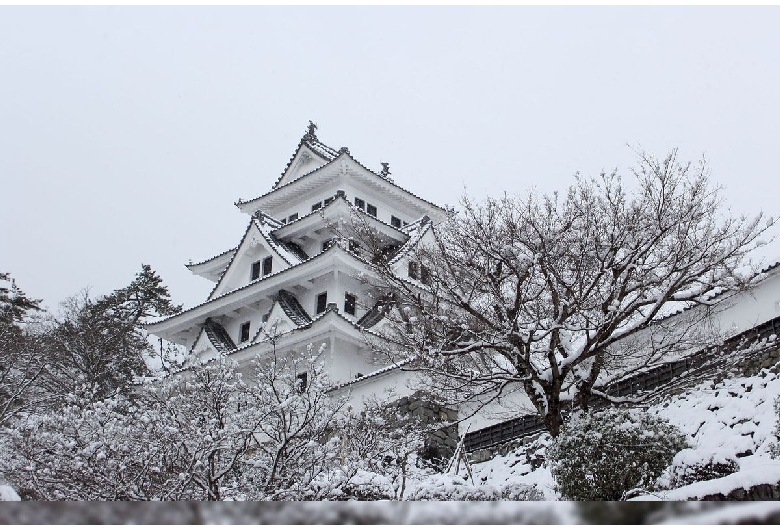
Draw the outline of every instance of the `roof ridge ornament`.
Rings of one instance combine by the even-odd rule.
[[[304,136],[303,139],[307,141],[318,141],[316,134],[317,125],[313,121],[309,120],[307,131]]]
[[[340,154],[344,153],[348,155],[350,155],[350,151],[349,151],[348,147],[341,147],[338,152]]]
[[[389,168],[389,162],[381,162],[382,168],[380,175],[384,177],[387,177],[391,172]]]

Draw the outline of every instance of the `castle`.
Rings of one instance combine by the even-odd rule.
[[[375,256],[350,235],[356,219],[371,230],[395,272],[413,282],[423,281],[415,263],[407,257],[413,247],[432,238],[431,228],[452,213],[395,184],[385,162],[377,173],[354,159],[347,148],[333,149],[318,140],[314,123],[310,123],[285,169],[268,192],[252,200],[238,201],[235,205],[250,218],[237,245],[208,259],[187,265],[188,270],[215,283],[205,302],[147,326],[151,334],[186,347],[191,354],[205,360],[224,353],[241,364],[260,355],[305,351],[310,343],[316,350],[324,344],[323,356],[326,371],[338,388],[348,388],[352,402],[374,393],[380,396],[394,387],[398,398],[409,394],[408,375],[387,359],[378,358],[368,345],[365,336],[383,325],[382,302],[371,297],[371,261]],[[305,381],[306,373],[298,375]]]

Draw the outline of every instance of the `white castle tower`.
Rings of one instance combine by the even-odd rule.
[[[420,281],[418,268],[405,259],[411,248],[432,237],[431,227],[449,216],[449,211],[417,196],[392,182],[387,163],[378,174],[354,159],[347,148],[336,150],[318,141],[315,124],[310,123],[287,166],[268,192],[250,201],[237,201],[236,206],[250,217],[246,230],[236,246],[204,261],[186,265],[190,271],[216,283],[205,302],[147,326],[152,334],[187,347],[190,353],[206,359],[225,353],[240,363],[275,350],[277,354],[304,351],[310,343],[317,349],[325,343],[324,363],[333,382],[350,390],[352,396],[379,395],[392,386],[400,397],[411,392],[402,382],[407,378],[396,366],[376,357],[365,337],[383,323],[381,307],[369,296],[372,253],[344,235],[356,217],[376,234],[397,273],[413,282]]]

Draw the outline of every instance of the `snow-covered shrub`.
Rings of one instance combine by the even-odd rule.
[[[495,501],[502,500],[525,501],[535,501],[544,500],[543,494],[536,488],[528,484],[506,483],[498,487],[487,484],[476,486],[469,483],[461,477],[453,475],[438,475],[424,482],[408,495],[407,500],[470,501]]]
[[[775,428],[774,434],[777,440],[780,440],[780,397],[776,397],[774,404],[774,408],[777,418],[777,422]],[[776,459],[780,459],[780,443],[775,442],[771,444],[769,449],[771,457]]]
[[[579,414],[574,417],[546,451],[547,460],[562,496],[572,500],[619,500],[634,488],[650,488],[663,471],[670,465],[675,454],[687,446],[686,440],[676,427],[657,417],[641,411],[618,409],[612,409],[589,414]]]
[[[695,483],[723,477],[739,471],[740,466],[735,457],[723,453],[706,455],[704,461],[700,452],[694,449],[688,448],[681,451],[674,457],[670,471],[669,488],[676,488]]]

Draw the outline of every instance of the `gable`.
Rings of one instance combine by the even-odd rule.
[[[274,244],[270,235],[263,232],[255,219],[251,219],[243,238],[231,260],[208,298],[210,300],[230,291],[246,285],[287,268],[291,265],[300,263],[300,259],[294,256],[289,252],[281,253],[278,245]],[[270,272],[267,271],[267,266],[265,260],[270,257]],[[275,227],[264,225],[268,232]]]
[[[337,153],[322,144],[315,146],[313,141],[302,141],[296,152],[293,156],[284,172],[274,185],[274,189],[283,186],[295,180],[301,176],[309,173],[326,164],[336,158]]]

